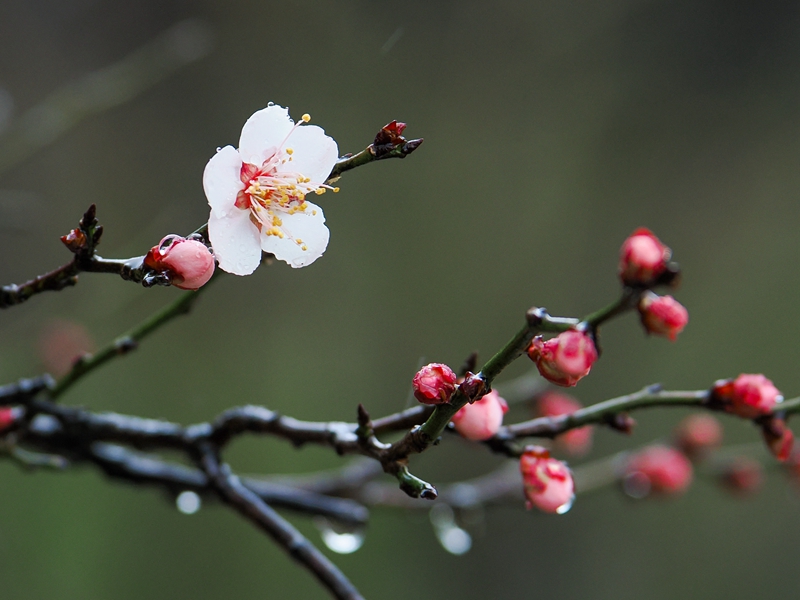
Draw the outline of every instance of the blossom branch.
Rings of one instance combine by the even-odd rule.
[[[631,309],[636,305],[636,298],[641,292],[626,288],[620,300],[601,310],[591,314],[582,320],[550,316],[544,308],[532,308],[526,314],[526,324],[507,344],[488,361],[476,375],[468,374],[448,402],[437,406],[423,424],[412,429],[400,440],[381,453],[380,459],[388,473],[391,469],[390,464],[395,463],[402,467],[410,454],[423,452],[440,436],[457,412],[468,403],[475,402],[490,391],[494,379],[509,365],[526,351],[535,336],[542,333],[560,333],[574,329],[591,330],[594,336],[598,326],[606,321]]]
[[[335,181],[345,172],[368,163],[389,158],[404,158],[417,149],[423,142],[423,138],[407,140],[401,135],[407,124],[393,121],[381,129],[376,136],[372,144],[357,154],[348,154],[338,160],[335,164],[327,180],[329,182]]]
[[[305,567],[337,598],[343,600],[363,600],[363,597],[340,570],[306,538],[267,504],[256,494],[245,486],[237,476],[231,472],[228,466],[220,461],[213,446],[205,444],[197,461],[222,501],[229,505],[267,534],[293,558]]]

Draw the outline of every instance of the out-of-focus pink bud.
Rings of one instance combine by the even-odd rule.
[[[689,416],[679,423],[674,434],[675,443],[685,455],[692,459],[701,459],[712,450],[718,447],[721,443],[723,432],[722,426],[716,418],[711,415],[703,413],[698,413]]]
[[[782,462],[787,460],[790,456],[792,451],[794,440],[794,436],[792,431],[786,424],[784,420],[776,417],[771,417],[759,421],[764,439],[770,452],[774,455],[776,459]]]
[[[666,270],[667,264],[671,256],[671,250],[666,246],[649,230],[645,228],[639,228],[625,240],[621,248],[619,270],[620,278],[624,284],[634,286],[645,286],[652,285],[662,273]]]
[[[645,448],[628,459],[625,469],[625,478],[623,482],[625,490],[628,494],[634,497],[644,497],[651,492],[669,495],[679,494],[685,491],[691,482],[693,471],[691,463],[683,454],[674,448],[658,445]]]
[[[785,461],[785,465],[793,479],[794,479],[795,483],[800,484],[800,448],[794,449],[790,454],[789,458]]]
[[[678,335],[684,328],[688,322],[688,310],[671,296],[659,296],[653,293],[646,293],[642,298],[638,307],[643,325],[648,333],[668,337],[671,341],[675,341]]]
[[[575,330],[570,330],[544,342],[541,336],[536,336],[527,351],[530,358],[535,362],[540,373],[545,379],[557,385],[566,387],[575,386],[579,380],[589,373],[598,356],[593,340],[587,333]]]
[[[722,470],[721,476],[723,484],[732,492],[743,495],[755,492],[760,488],[763,482],[763,469],[761,463],[748,457],[741,456],[734,459],[725,465]]]
[[[451,396],[455,390],[457,378],[455,374],[450,367],[444,364],[436,363],[432,363],[422,367],[415,375],[412,383],[415,397],[419,401],[426,404],[438,404],[448,402]]]
[[[773,383],[762,374],[741,374],[734,380],[718,380],[712,388],[712,403],[719,403],[726,411],[744,418],[750,419],[769,414],[775,406],[783,400],[783,396]]]
[[[175,235],[169,235],[164,237],[160,243],[149,251],[145,258],[145,265],[155,270],[168,273],[170,277],[170,283],[176,287],[188,290],[197,290],[209,281],[214,272],[215,266],[214,256],[202,242],[192,239],[188,239]]]
[[[544,448],[536,446],[528,446],[520,459],[520,470],[522,475],[524,492],[527,499],[527,508],[536,507],[544,512],[562,514],[566,513],[571,507],[575,499],[574,481],[570,470],[565,463],[551,457],[548,451]]]
[[[76,360],[94,351],[96,347],[94,340],[84,326],[76,322],[64,320],[54,320],[44,326],[38,340],[38,353],[46,370],[53,375],[57,377],[63,376],[71,370]]]
[[[554,391],[547,391],[538,399],[538,413],[545,417],[571,414],[583,407],[580,402],[568,395]],[[586,454],[592,446],[593,429],[590,425],[565,432],[554,439],[555,444],[561,449],[569,454],[576,456]]]
[[[487,440],[495,435],[501,427],[504,414],[509,410],[506,402],[494,389],[492,391],[473,403],[464,405],[453,417],[452,421],[457,432],[465,438],[470,440],[479,441]]]
[[[0,407],[0,434],[16,422],[16,417],[14,409],[10,407]]]

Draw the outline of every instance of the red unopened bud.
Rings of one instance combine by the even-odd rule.
[[[16,419],[16,415],[14,409],[10,407],[0,407],[0,433],[1,433],[10,427],[15,423]]]
[[[87,238],[83,231],[79,229],[73,229],[66,235],[61,237],[60,239],[71,252],[77,253],[86,247]]]
[[[152,248],[145,257],[145,265],[152,269],[169,274],[171,284],[181,289],[192,290],[197,290],[209,281],[214,272],[215,266],[214,256],[202,242],[192,239],[188,239],[175,235],[168,235],[162,239],[159,245]]]
[[[464,405],[453,417],[452,421],[457,432],[465,438],[470,440],[479,441],[487,440],[495,435],[502,425],[503,415],[509,410],[506,402],[494,389],[492,391],[473,403]]]
[[[571,414],[583,407],[580,402],[568,395],[554,391],[547,391],[538,399],[538,413],[544,417]],[[591,425],[570,430],[554,438],[555,444],[562,450],[571,455],[582,455],[587,453],[591,447],[592,443],[593,430]]]
[[[438,363],[431,363],[421,368],[415,375],[412,382],[415,398],[421,402],[427,404],[447,403],[455,390],[457,378],[455,374],[449,366]]]
[[[726,464],[723,468],[721,475],[722,483],[732,492],[743,495],[757,491],[761,486],[763,482],[763,469],[761,464],[757,461],[751,458],[742,456],[738,457]]]
[[[671,341],[675,341],[678,335],[684,328],[688,322],[688,310],[671,296],[659,296],[650,292],[643,295],[638,307],[642,323],[648,333],[668,337]]]
[[[712,388],[712,403],[719,403],[726,411],[747,419],[751,419],[771,413],[774,407],[783,400],[783,396],[773,383],[762,374],[741,374],[734,380],[721,380],[716,382]]]
[[[619,270],[620,278],[624,284],[635,286],[648,286],[653,284],[662,273],[666,270],[667,264],[671,256],[671,250],[666,246],[649,230],[645,228],[639,228],[630,236],[626,239],[621,248]]]
[[[562,514],[566,513],[571,507],[575,499],[574,481],[570,470],[565,463],[551,457],[546,449],[536,446],[528,446],[520,459],[520,470],[522,475],[524,492],[527,499],[527,508],[536,507],[544,512]]]
[[[677,427],[674,434],[675,442],[678,448],[691,459],[700,459],[721,444],[723,430],[721,425],[717,419],[711,415],[703,413],[687,416]]]
[[[563,333],[547,341],[543,341],[541,336],[535,337],[527,351],[530,358],[535,362],[540,373],[543,377],[554,384],[567,387],[576,385],[578,381],[589,373],[592,366],[598,357],[594,343],[589,335],[582,331],[572,330]]]
[[[682,453],[671,447],[657,445],[646,448],[629,458],[625,468],[625,477],[623,483],[626,493],[634,497],[639,498],[646,496],[651,492],[668,495],[680,494],[686,490],[691,482],[693,472],[691,463]]]
[[[469,399],[470,403],[474,402],[484,391],[486,384],[483,378],[473,373],[468,371],[458,386],[459,390]]]
[[[792,451],[794,440],[794,436],[792,431],[786,424],[784,420],[774,417],[772,417],[760,422],[763,437],[771,453],[780,461],[786,461],[790,456]]]

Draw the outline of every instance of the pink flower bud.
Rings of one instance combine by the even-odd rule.
[[[723,432],[722,426],[716,418],[711,415],[703,413],[687,416],[677,427],[674,435],[676,444],[687,457],[694,459],[701,459],[712,450],[718,447],[721,443]]]
[[[16,415],[14,409],[10,407],[0,407],[0,432],[2,432],[9,428],[16,420]]]
[[[655,445],[646,448],[631,457],[626,464],[624,485],[626,492],[635,497],[645,497],[650,491],[667,495],[680,494],[687,489],[692,479],[692,466],[688,459],[679,451],[666,446]]]
[[[77,322],[62,320],[54,320],[44,326],[38,340],[38,353],[47,371],[57,377],[63,376],[73,368],[75,362],[96,349],[96,345],[93,339],[85,327]]]
[[[711,389],[711,398],[712,402],[721,404],[722,408],[729,412],[744,418],[751,419],[771,413],[774,407],[783,400],[781,393],[763,374],[741,374],[734,380],[718,380]]]
[[[588,374],[598,357],[594,343],[589,335],[582,331],[570,330],[559,335],[547,341],[543,341],[541,336],[535,337],[527,351],[530,358],[535,362],[540,373],[545,379],[559,386],[575,386],[579,380]]]
[[[202,242],[192,239],[188,239],[175,235],[168,235],[163,238],[159,245],[152,248],[145,257],[145,265],[152,269],[169,274],[171,284],[181,289],[192,290],[197,290],[209,281],[214,272],[215,266],[214,256]]]
[[[522,475],[524,492],[527,499],[527,509],[535,506],[544,512],[562,514],[566,513],[571,507],[575,497],[572,473],[565,463],[550,457],[549,452],[544,448],[536,446],[528,446],[520,459],[520,470]]]
[[[763,437],[771,453],[781,462],[786,461],[790,456],[792,451],[794,440],[794,436],[792,431],[786,424],[784,420],[776,417],[770,417],[763,420],[759,420],[761,427]]]
[[[446,365],[438,363],[432,363],[422,367],[415,375],[412,383],[415,397],[419,401],[425,404],[436,404],[448,402],[455,390],[457,378],[454,372]]]
[[[755,492],[760,488],[763,482],[763,468],[759,462],[748,457],[741,456],[734,459],[724,466],[721,475],[722,483],[732,492],[743,495]]]
[[[626,239],[621,248],[619,270],[620,278],[625,285],[644,286],[652,285],[655,281],[666,269],[667,264],[671,256],[671,250],[667,247],[649,230],[645,228],[639,228],[630,236]]]
[[[675,341],[678,335],[684,328],[688,322],[688,310],[671,296],[661,296],[651,293],[647,293],[642,298],[638,307],[641,317],[641,321],[647,332],[668,337],[671,341]]]
[[[538,399],[538,414],[547,417],[571,414],[583,407],[580,402],[568,395],[554,391],[547,391]],[[555,444],[564,451],[572,455],[582,455],[587,453],[591,447],[592,443],[593,430],[591,426],[585,426],[565,432],[554,439]]]
[[[457,432],[465,438],[474,441],[482,441],[493,437],[501,427],[504,414],[509,410],[506,402],[494,389],[492,391],[473,403],[464,405],[453,417],[452,421]]]

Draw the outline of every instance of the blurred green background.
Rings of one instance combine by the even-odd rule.
[[[764,371],[789,398],[800,393],[797,359],[799,316],[800,3],[790,2],[614,0],[545,2],[315,1],[7,0],[0,4],[0,128],[0,156],[19,156],[0,176],[0,283],[22,282],[69,259],[59,240],[93,201],[106,231],[100,253],[113,258],[141,254],[167,233],[189,233],[208,218],[200,175],[217,146],[236,144],[243,121],[270,100],[289,107],[295,118],[306,111],[338,142],[341,153],[358,151],[391,119],[406,121],[408,137],[425,137],[425,144],[409,159],[370,165],[343,176],[340,194],[321,197],[332,238],[324,258],[300,271],[278,263],[246,278],[229,277],[206,292],[191,318],[173,322],[134,353],[74,387],[63,402],[190,423],[206,419],[235,404],[258,403],[299,418],[353,420],[360,401],[376,416],[406,408],[411,377],[422,360],[459,364],[472,349],[487,358],[517,330],[529,305],[545,306],[557,315],[582,315],[615,299],[617,248],[635,227],[649,226],[671,247],[685,274],[677,297],[690,311],[691,322],[676,344],[644,336],[632,315],[603,329],[604,357],[574,394],[588,404],[660,382],[673,389],[705,388],[718,378]],[[331,555],[368,598],[746,598],[790,595],[800,582],[794,563],[800,541],[800,503],[793,483],[772,470],[760,494],[736,500],[705,479],[678,500],[632,502],[612,488],[580,499],[563,518],[527,513],[522,506],[487,510],[468,555],[454,557],[440,547],[424,514],[375,509],[363,548],[350,556]],[[312,578],[236,514],[214,505],[185,517],[163,493],[109,482],[93,471],[27,474],[5,460],[0,465],[0,578],[3,598],[327,598]],[[144,289],[109,276],[82,275],[79,286],[0,313],[0,381],[41,373],[39,339],[56,318],[81,323],[101,345],[177,296],[177,289]],[[24,116],[59,89],[118,62],[186,18],[172,61],[187,63],[131,97],[105,99],[111,105],[70,128],[56,122],[27,141],[42,146],[25,159],[18,123],[46,123],[46,113]],[[311,471],[343,464],[331,451],[249,438],[236,443],[226,456],[241,472],[282,473]],[[487,472],[503,460],[451,438],[411,463],[413,472],[437,484]],[[593,457],[664,437],[684,412],[656,410],[640,413],[633,437],[598,430]],[[726,442],[758,440],[752,426],[726,418]],[[290,517],[314,542],[320,539],[309,519]],[[514,365],[505,378],[530,370],[528,360]]]

